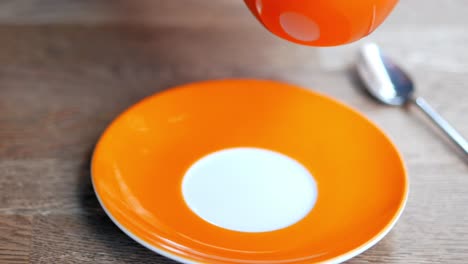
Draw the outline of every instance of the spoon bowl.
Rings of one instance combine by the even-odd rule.
[[[363,46],[359,55],[357,66],[358,73],[362,79],[368,92],[379,101],[385,104],[397,106],[405,104],[414,95],[414,85],[408,74],[406,73],[391,60],[381,52],[379,47],[375,44],[371,43]]]

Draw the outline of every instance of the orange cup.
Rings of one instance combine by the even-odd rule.
[[[248,7],[255,16],[269,31],[278,36],[289,41],[305,45],[316,46],[334,46],[351,43],[360,39],[366,36],[375,30],[385,19],[399,0],[357,0],[353,1],[347,0],[296,0],[292,1],[278,0],[244,0]]]

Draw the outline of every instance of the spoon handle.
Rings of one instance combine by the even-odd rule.
[[[441,116],[421,97],[414,98],[414,103],[437,125],[438,125],[441,130],[448,136],[465,155],[468,160],[468,143],[459,132],[458,132]]]

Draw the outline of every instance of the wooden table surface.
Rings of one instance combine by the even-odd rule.
[[[295,45],[278,39],[265,30],[256,22],[240,0],[199,1],[195,0],[82,1],[62,0],[2,0],[0,4],[0,263],[174,263],[151,252],[124,235],[109,219],[100,207],[91,187],[89,165],[90,155],[100,134],[110,121],[123,110],[146,96],[173,86],[199,80],[232,77],[266,78],[298,84],[331,96],[357,109],[384,129],[403,154],[410,178],[410,194],[406,209],[394,229],[378,244],[348,263],[468,263],[468,167],[439,132],[414,108],[403,109],[383,106],[372,101],[360,91],[349,70],[360,42],[340,47],[322,49]],[[468,1],[454,0],[403,0],[383,25],[367,39],[376,41],[415,77],[418,91],[468,138]]]

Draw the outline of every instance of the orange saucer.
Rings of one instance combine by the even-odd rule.
[[[381,130],[355,111],[340,103],[306,89],[278,82],[253,80],[221,80],[195,83],[171,89],[145,99],[121,114],[107,129],[97,144],[92,161],[92,179],[97,197],[108,215],[125,233],[150,250],[183,263],[340,263],[361,253],[374,245],[389,232],[402,212],[407,199],[408,182],[403,162],[396,148]]]

